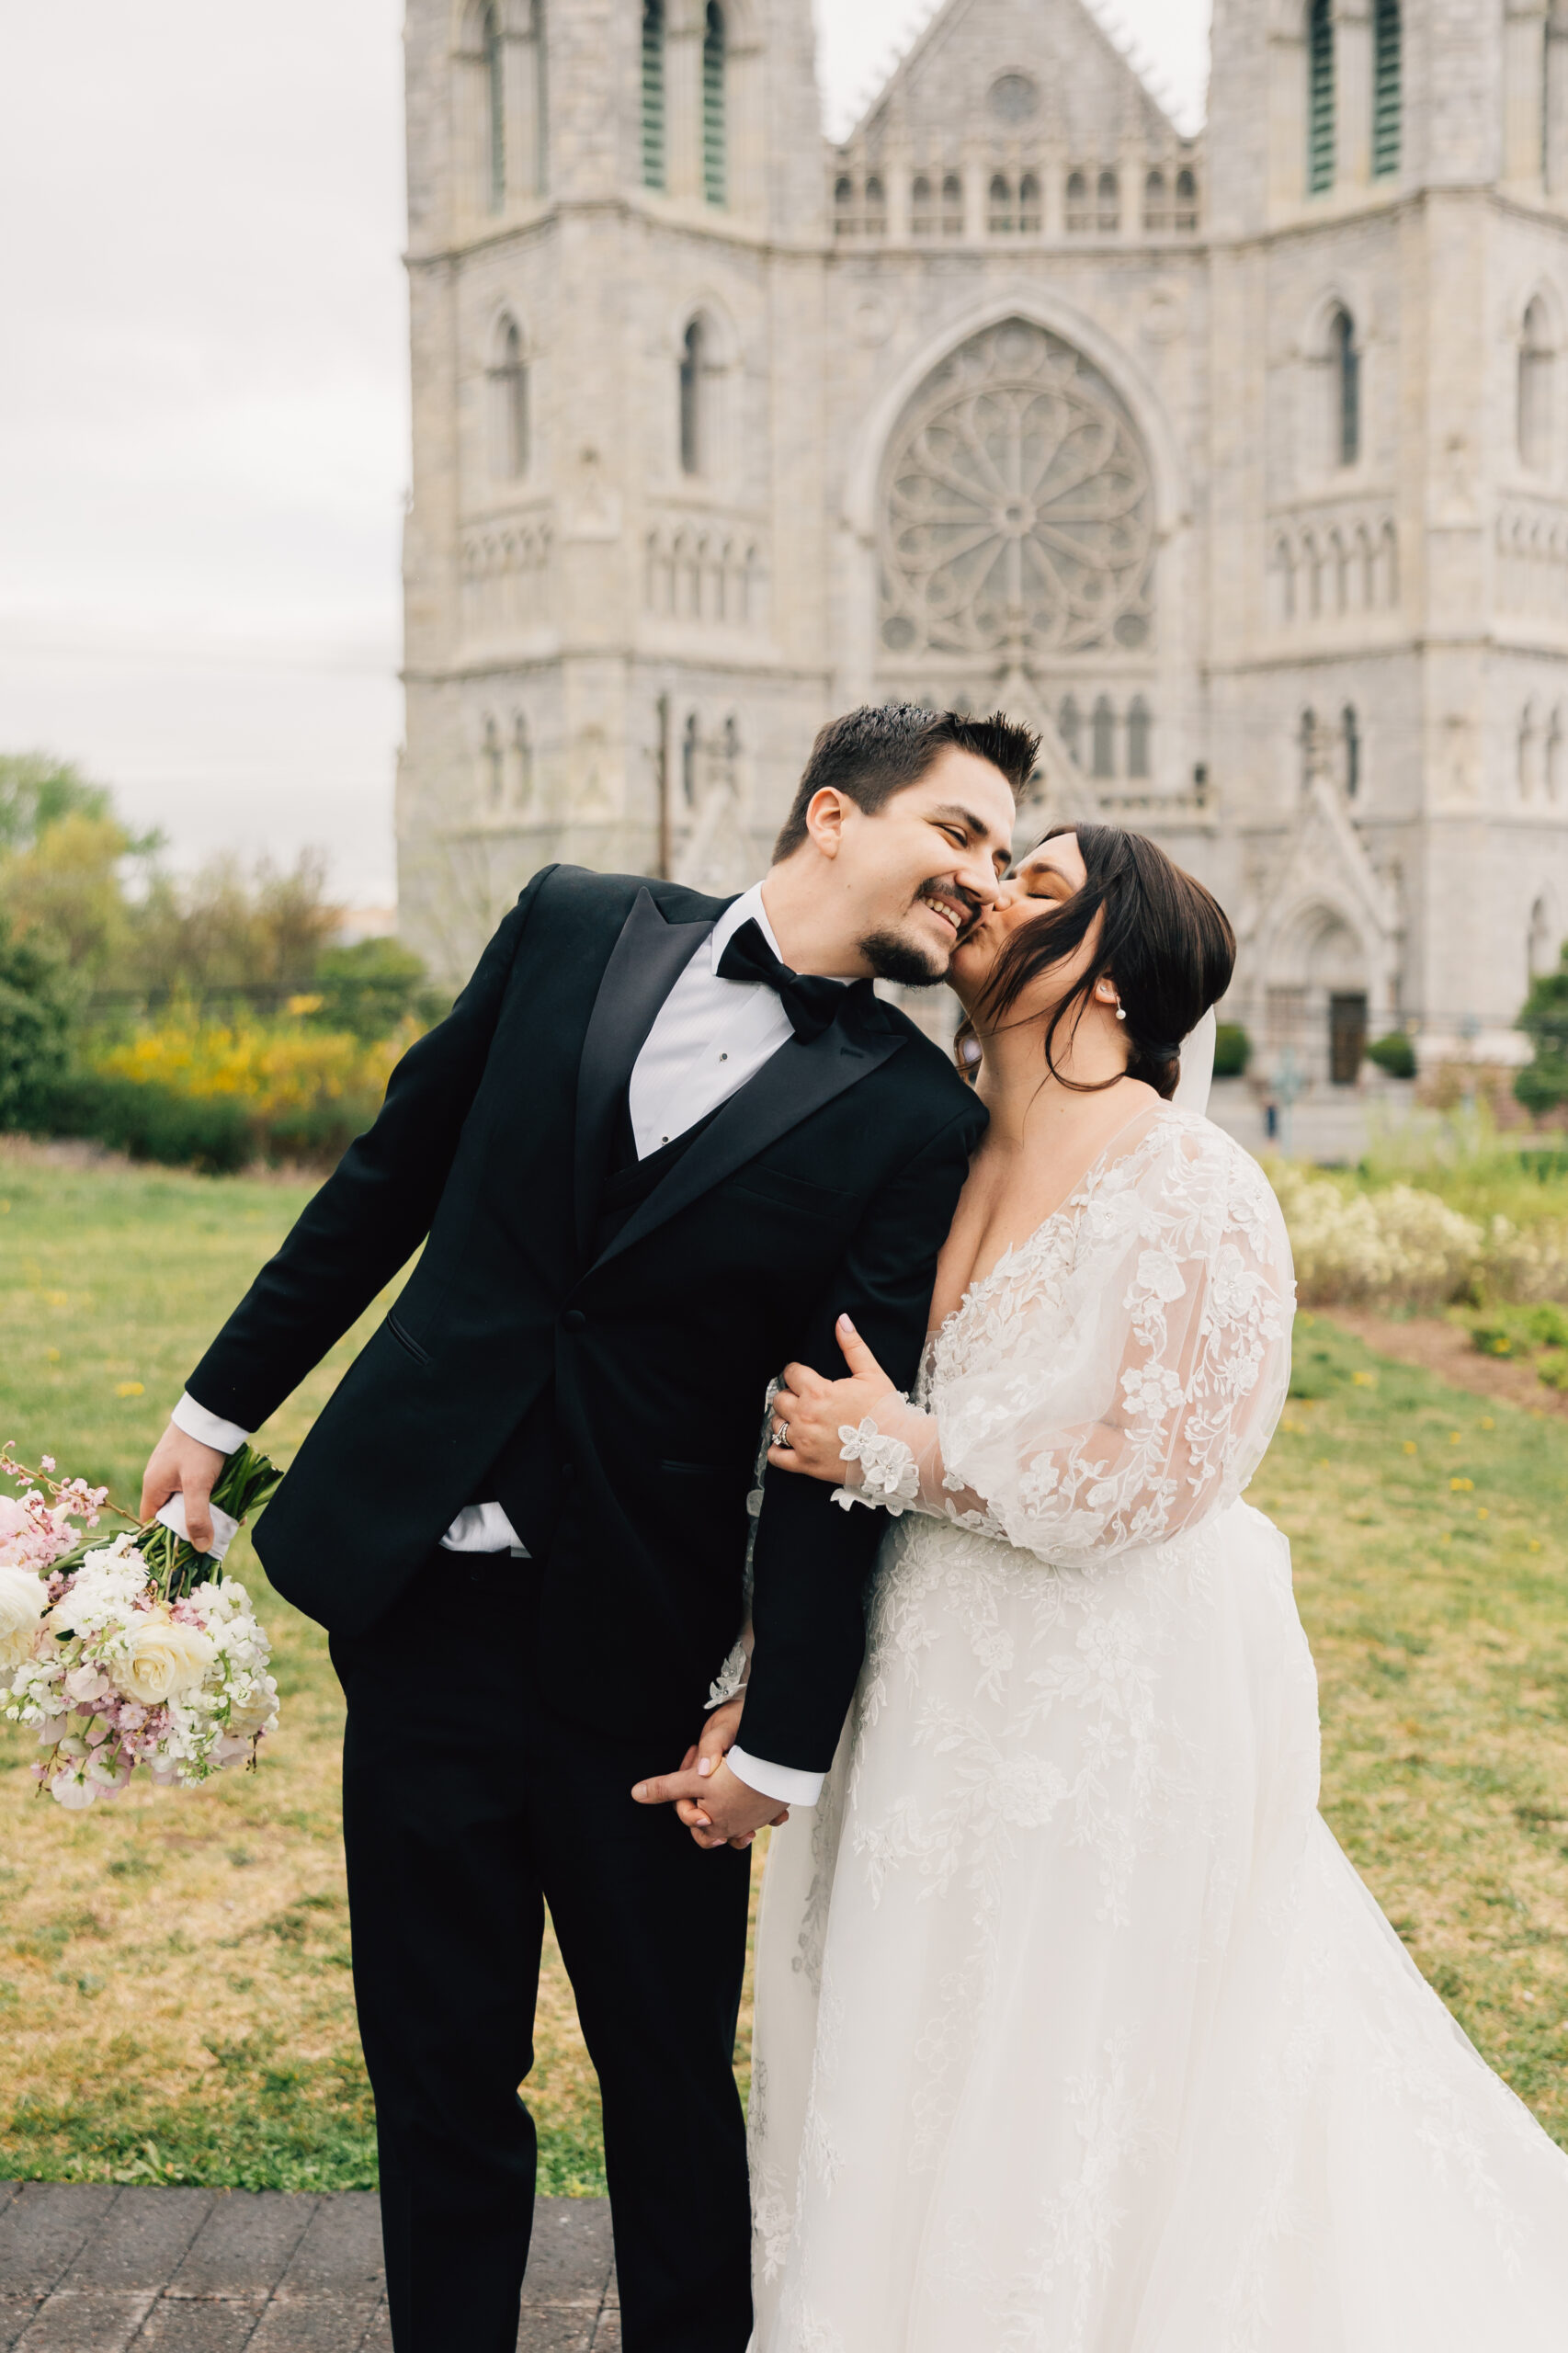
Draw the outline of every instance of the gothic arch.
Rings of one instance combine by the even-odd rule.
[[[1162,401],[1139,364],[1088,315],[1051,290],[1030,286],[984,296],[947,320],[892,378],[869,412],[851,448],[843,499],[843,519],[865,546],[876,543],[881,473],[892,434],[910,402],[940,366],[977,335],[1013,318],[1041,328],[1076,349],[1102,375],[1126,408],[1149,458],[1157,547],[1190,518],[1190,496],[1178,444]]]
[[[1349,316],[1362,351],[1375,337],[1372,299],[1366,288],[1338,278],[1321,284],[1301,315],[1300,348],[1307,359],[1327,361],[1333,355],[1333,340],[1336,319],[1342,312]]]
[[[1561,928],[1552,891],[1548,887],[1536,893],[1528,915],[1526,933],[1527,981],[1530,982],[1555,970],[1558,964],[1561,940]]]
[[[707,339],[710,366],[726,372],[742,365],[744,354],[733,318],[722,296],[710,287],[698,286],[665,313],[665,348],[670,358],[677,365],[684,353],[687,329],[695,319],[701,323]]]
[[[540,0],[454,0],[451,20],[451,47],[460,53],[471,54],[483,39],[484,19],[493,6],[503,33],[513,38],[526,38],[535,30]]]

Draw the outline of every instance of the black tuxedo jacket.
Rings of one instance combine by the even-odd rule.
[[[374,1126],[352,1145],[190,1376],[190,1393],[209,1409],[256,1430],[424,1242],[425,1249],[395,1307],[346,1373],[256,1529],[256,1548],[282,1593],[348,1640],[386,1610],[461,1506],[486,1495],[485,1474],[540,1398],[552,1402],[566,1484],[542,1575],[543,1673],[558,1705],[685,1746],[739,1622],[751,1487],[767,1382],[792,1357],[841,1375],[834,1319],[846,1310],[897,1385],[911,1384],[923,1344],[935,1263],[985,1115],[949,1064],[906,1017],[865,992],[812,1043],[792,1040],[726,1103],[604,1250],[596,1249],[597,1206],[632,1064],[673,983],[725,904],[671,884],[555,867],[536,876],[494,936],[450,1016],[404,1055]],[[861,1658],[863,1578],[885,1523],[882,1514],[834,1506],[826,1483],[770,1472],[755,1558],[756,1654],[744,1727],[751,1752],[803,1769],[829,1765]]]

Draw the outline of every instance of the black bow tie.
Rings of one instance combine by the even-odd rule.
[[[797,974],[776,956],[756,919],[748,919],[738,927],[724,948],[717,968],[719,977],[738,982],[764,984],[777,992],[798,1040],[809,1043],[827,1031],[854,991],[844,983],[823,976]]]

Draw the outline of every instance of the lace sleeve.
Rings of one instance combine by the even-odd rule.
[[[843,1456],[854,1468],[837,1497],[926,1511],[1042,1555],[1108,1554],[1170,1538],[1234,1499],[1251,1478],[1272,1434],[1287,1391],[1293,1289],[1288,1241],[1273,1196],[1256,1165],[1208,1123],[1182,1120],[1118,1183],[1108,1176],[1085,1206],[1074,1262],[1067,1278],[1067,1320],[1025,1294],[1009,1308],[999,1356],[938,1388],[928,1415],[891,1395],[858,1427],[842,1430]]]

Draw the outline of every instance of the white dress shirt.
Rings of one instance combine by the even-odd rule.
[[[628,1106],[639,1159],[666,1144],[739,1090],[793,1034],[778,994],[765,983],[721,979],[716,969],[729,941],[745,921],[755,920],[776,955],[780,954],[757,884],[735,900],[689,961],[663,1005],[632,1068]],[[449,1552],[528,1554],[499,1502],[491,1501],[463,1508],[440,1540]],[[728,1756],[733,1768],[748,1786],[784,1803],[815,1805],[824,1776],[753,1759],[736,1745]],[[249,1433],[207,1410],[187,1392],[174,1410],[173,1420],[185,1433],[227,1454],[245,1442]]]

